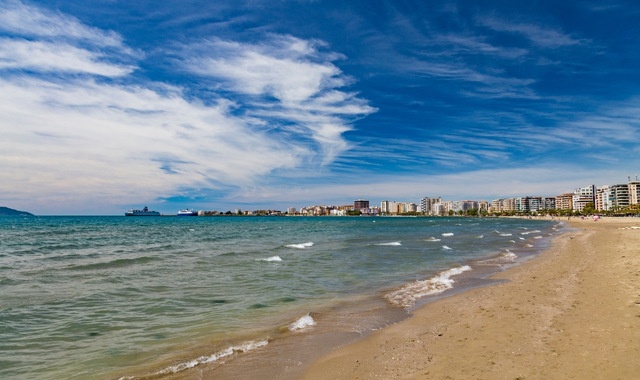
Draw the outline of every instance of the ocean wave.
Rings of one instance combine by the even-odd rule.
[[[268,344],[268,340],[262,340],[258,341],[249,341],[236,346],[232,346],[207,356],[202,356],[198,358],[167,367],[157,372],[155,375],[162,375],[175,374],[180,372],[197,366],[203,364],[211,363],[234,354],[235,353],[245,353],[265,346]],[[129,380],[136,379],[135,377],[123,377],[119,380]]]
[[[512,236],[512,234],[510,233],[500,233],[500,236],[506,237],[508,236]]]
[[[314,326],[317,324],[310,314],[307,314],[289,325],[288,328],[291,331],[295,331],[304,329],[308,327]]]
[[[414,306],[416,301],[420,298],[427,296],[441,293],[453,287],[454,281],[451,277],[461,274],[472,269],[469,265],[452,268],[441,272],[433,277],[426,280],[419,280],[408,284],[397,290],[386,295],[385,297],[391,304],[402,307],[407,308]]]
[[[534,233],[539,233],[542,231],[538,230],[531,230],[533,231],[528,231],[522,232],[519,234],[526,235]]]
[[[441,247],[445,250],[451,250],[453,249],[447,246],[448,245],[444,245]]]
[[[431,237],[427,239],[424,239],[424,241],[434,242],[438,242],[442,240],[434,237]]]
[[[508,250],[506,250],[506,252],[501,256],[504,258],[509,260],[513,260],[517,259],[517,255],[512,252]]]
[[[451,232],[448,233],[443,233],[440,235],[445,236],[449,237],[447,236],[452,236],[455,234]]]
[[[375,245],[382,246],[400,246],[402,245],[400,241],[396,241],[398,242],[395,242],[379,243]]]
[[[304,249],[312,247],[315,244],[312,242],[305,242],[307,243],[293,244],[286,245],[286,247],[291,248],[300,249]]]
[[[120,258],[110,261],[70,266],[66,269],[71,270],[92,270],[101,269],[120,268],[132,265],[143,264],[155,261],[162,260],[162,259],[158,257],[142,256],[143,257],[131,258]]]
[[[280,262],[284,260],[279,256],[275,255],[277,256],[273,256],[266,258],[264,258],[256,259],[256,261],[276,262]]]
[[[478,236],[476,237],[480,239],[484,238],[484,235],[480,235]]]

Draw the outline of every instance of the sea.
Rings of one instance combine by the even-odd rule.
[[[260,217],[229,216],[197,217],[49,216],[28,217],[0,217],[0,379],[161,379],[219,368],[221,379],[238,363],[254,363],[255,375],[265,370],[274,378],[296,378],[296,368],[337,346],[410,316],[413,309],[431,300],[473,287],[496,283],[487,276],[531,258],[546,248],[553,237],[563,232],[564,226],[555,220],[499,218],[433,217]]]

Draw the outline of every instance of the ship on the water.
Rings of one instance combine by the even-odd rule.
[[[198,215],[198,211],[187,209],[183,209],[185,210],[180,210],[177,215],[178,216],[196,216]]]
[[[161,214],[157,211],[150,211],[146,205],[142,210],[136,209],[130,209],[129,211],[125,212],[125,216],[161,216]]]

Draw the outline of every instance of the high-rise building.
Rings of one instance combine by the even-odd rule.
[[[595,185],[591,185],[574,190],[572,201],[572,208],[577,211],[582,212],[587,204],[591,203],[595,207],[595,198],[596,194]]]
[[[573,193],[564,193],[566,194],[562,194],[555,197],[555,208],[558,210],[573,210]]]
[[[364,200],[361,199],[354,201],[354,209],[360,211],[369,209],[369,202],[368,200]]]
[[[433,208],[434,205],[443,203],[442,202],[442,198],[441,197],[433,198],[425,197],[421,199],[420,204],[419,211],[424,214],[429,215],[439,215],[439,212]]]
[[[632,205],[636,205],[640,204],[640,181],[638,181],[637,176],[636,177],[635,181],[633,181],[629,178],[628,188],[629,194],[629,204]]]

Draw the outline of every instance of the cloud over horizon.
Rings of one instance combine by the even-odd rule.
[[[46,213],[113,213],[143,203],[173,211],[183,206],[209,208],[301,206],[307,203],[344,203],[356,198],[387,199],[428,196],[488,198],[507,194],[568,191],[587,184],[620,183],[639,172],[640,94],[635,86],[639,57],[635,35],[639,6],[622,4],[617,7],[596,8],[573,4],[563,11],[550,5],[531,4],[524,15],[514,4],[477,8],[452,0],[432,7],[418,2],[404,5],[379,2],[283,2],[266,7],[254,2],[159,4],[151,10],[147,3],[52,3],[41,1],[0,0],[0,204]],[[626,28],[623,34],[609,28],[613,24]]]
[[[181,64],[188,70],[202,77],[210,77],[212,91],[223,90],[204,101],[188,97],[183,87],[154,81],[129,80],[135,66],[118,64],[119,53],[112,62],[109,47],[117,47],[119,51],[131,51],[117,34],[86,26],[70,17],[11,2],[3,5],[2,20],[22,19],[32,25],[10,22],[3,25],[4,31],[30,35],[30,41],[16,36],[4,37],[0,50],[0,109],[3,115],[0,124],[4,137],[0,143],[3,154],[2,189],[9,199],[27,198],[38,207],[47,207],[51,201],[65,203],[84,198],[111,204],[136,202],[140,199],[155,199],[181,192],[184,187],[215,189],[222,186],[245,186],[278,169],[294,169],[301,165],[330,164],[348,145],[342,136],[352,119],[375,111],[364,100],[338,89],[350,82],[331,61],[335,55],[329,51],[324,56],[315,49],[316,42],[285,36],[272,36],[261,45],[243,44],[231,41],[215,40],[197,48],[203,54],[193,54]],[[11,198],[16,183],[30,184]],[[227,58],[215,61],[221,50]]]

